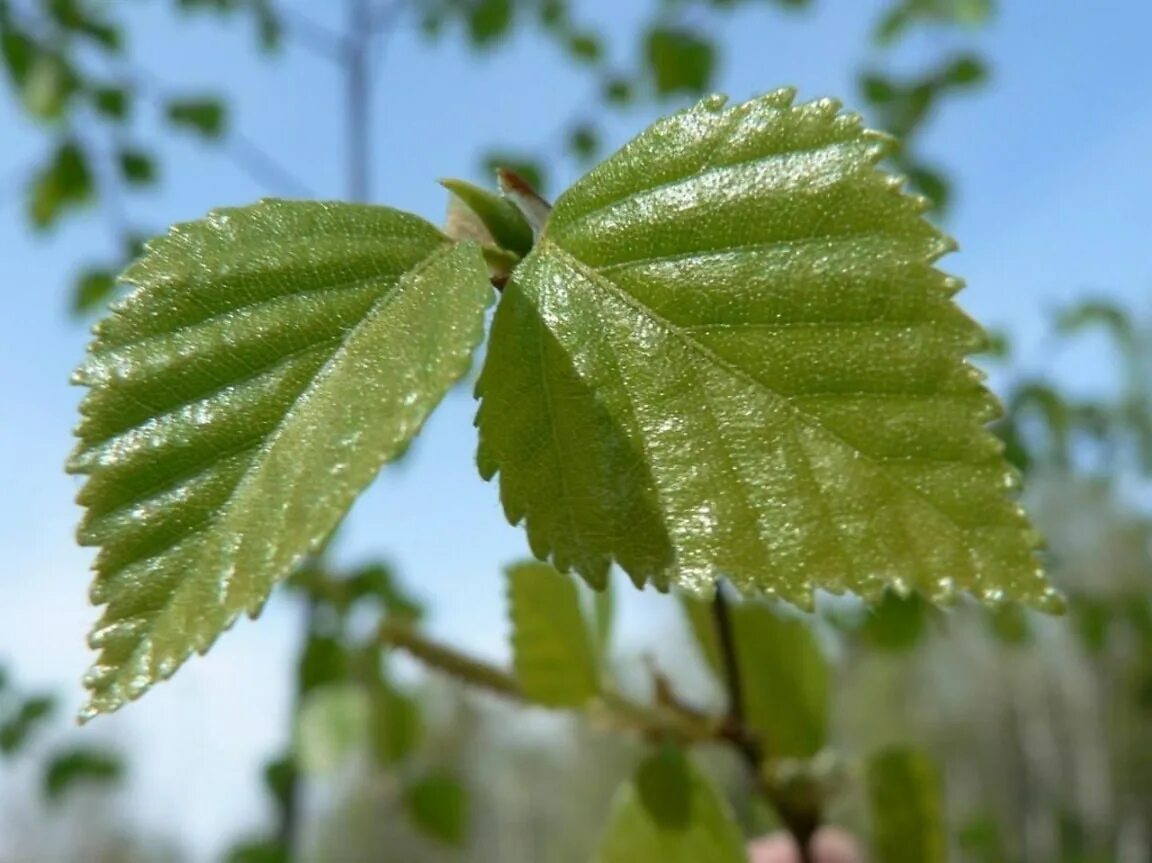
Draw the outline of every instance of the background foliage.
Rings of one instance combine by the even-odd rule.
[[[1138,314],[1099,296],[1042,318],[1054,353],[1088,343],[1115,356],[1116,379],[1080,393],[1049,372],[1020,367],[1007,346],[989,361],[1008,384],[1000,433],[1029,479],[1029,501],[1051,543],[1054,573],[1072,601],[1068,618],[1053,622],[1012,606],[991,613],[972,607],[941,615],[919,599],[889,596],[871,613],[849,603],[822,603],[808,619],[750,606],[738,615],[758,618],[744,665],[772,672],[747,681],[749,716],[798,757],[831,747],[839,758],[825,766],[830,817],[872,838],[877,859],[899,861],[891,835],[924,837],[915,860],[929,860],[946,844],[953,859],[994,863],[1144,861],[1151,837],[1152,617],[1147,519],[1140,505],[1141,486],[1152,463],[1152,412],[1147,385],[1152,332]],[[366,859],[386,846],[396,860],[588,859],[614,792],[643,750],[602,730],[612,717],[524,716],[510,704],[522,697],[575,708],[609,671],[625,693],[661,692],[667,671],[611,646],[611,609],[556,581],[553,596],[531,598],[517,590],[516,568],[508,575],[512,616],[523,621],[534,603],[568,607],[567,627],[587,629],[587,649],[548,662],[571,671],[540,681],[521,648],[511,671],[495,669],[417,639],[424,611],[398,575],[379,563],[345,570],[322,559],[295,576],[293,590],[306,611],[295,678],[297,710],[289,748],[264,771],[271,816],[262,834],[238,840],[229,858],[238,861]],[[106,256],[77,262],[70,304],[81,317],[101,308],[115,290],[112,276],[158,226],[137,215],[140,196],[181,169],[167,154],[171,138],[199,140],[278,193],[309,194],[275,156],[243,137],[227,92],[206,92],[186,70],[141,68],[125,30],[132,3],[0,3],[0,46],[10,97],[42,132],[40,157],[16,177],[30,226],[52,232],[79,218],[100,218],[108,228]],[[465,40],[480,58],[494,56],[526,29],[546,39],[588,80],[592,96],[537,150],[514,133],[476,161],[516,165],[546,186],[556,161],[585,165],[603,155],[614,111],[648,104],[666,108],[712,89],[725,54],[715,24],[747,1],[660,2],[618,53],[619,37],[584,24],[578,2],[491,0],[378,5],[349,2],[349,32],[329,32],[284,4],[246,0],[183,0],[169,4],[176,15],[218,16],[245,32],[252,51],[277,52],[294,43],[331,60],[348,85],[348,197],[368,197],[373,161],[355,91],[371,86],[364,65],[393,27],[416,25],[429,40]],[[132,762],[97,736],[66,732],[51,720],[53,699],[21,689],[16,655],[0,693],[0,749],[18,779],[39,783],[44,799],[15,841],[26,859],[139,860],[179,859],[181,854],[161,837],[135,835],[113,792]],[[948,100],[988,84],[992,69],[963,39],[996,11],[988,0],[901,0],[885,4],[875,26],[876,51],[859,76],[859,94],[875,123],[905,141],[893,163],[944,208],[951,201],[946,169],[918,155],[920,133]],[[703,706],[720,704],[714,638],[698,608],[685,599],[685,618],[700,647],[685,643],[675,667],[678,696]],[[755,805],[738,765],[717,751],[702,763],[732,801],[745,832],[771,829],[772,815]],[[889,66],[886,50],[918,32],[958,33],[919,71]],[[468,695],[441,676],[416,673],[401,652],[379,656],[378,637],[481,685],[488,694]],[[868,823],[868,799],[921,799],[905,816],[923,824]],[[801,16],[819,0],[779,0],[782,11]],[[679,770],[674,753],[643,762],[649,770]],[[520,624],[522,640],[542,630]],[[675,641],[681,630],[653,635]]]

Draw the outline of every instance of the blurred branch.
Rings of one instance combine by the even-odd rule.
[[[238,131],[228,131],[221,152],[254,181],[263,186],[271,193],[307,198],[317,197],[308,185],[251,138]],[[155,104],[162,107],[173,98],[173,90],[151,72],[142,68],[123,65],[123,80],[135,85]]]
[[[251,178],[271,191],[299,198],[312,198],[317,197],[309,186],[287,169],[252,139],[238,132],[232,132],[229,137],[225,152],[238,167]]]
[[[518,682],[510,672],[430,639],[408,623],[387,619],[378,628],[379,638],[384,645],[405,651],[428,667],[446,674],[458,681],[499,696],[525,704],[529,702]],[[669,704],[647,705],[632,700],[608,687],[588,707],[592,715],[600,714],[609,722],[657,739],[672,737],[683,742],[701,742],[719,739],[717,718],[695,710],[677,708]]]
[[[286,30],[300,45],[314,54],[332,62],[340,63],[344,61],[348,46],[346,38],[319,24],[296,9],[282,8],[278,13],[285,24]]]

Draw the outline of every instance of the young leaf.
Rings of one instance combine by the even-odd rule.
[[[741,863],[747,859],[738,829],[726,803],[678,749],[666,748],[642,761],[632,782],[625,786],[616,802],[607,831],[596,859],[597,863]]]
[[[867,781],[870,809],[873,858],[886,863],[943,863],[947,858],[947,845],[940,780],[936,766],[928,756],[916,750],[894,748],[881,751],[870,758],[867,768]]]
[[[533,701],[549,707],[578,707],[598,692],[597,653],[581,608],[576,586],[569,578],[545,564],[530,562],[508,568],[508,580],[514,661],[516,676],[526,696]]]
[[[769,752],[776,757],[810,757],[825,746],[829,708],[829,667],[811,629],[803,620],[784,617],[762,602],[743,602],[731,606],[732,625],[748,722],[764,739]],[[692,629],[706,661],[717,676],[725,674],[711,606],[690,596],[684,596],[683,601]]]
[[[419,746],[424,730],[420,705],[414,697],[398,690],[389,682],[382,681],[370,688],[370,730],[373,753],[381,765],[390,766],[402,761]]]
[[[122,777],[123,765],[120,759],[113,754],[96,749],[85,747],[77,747],[55,753],[46,766],[43,777],[43,793],[50,802],[57,802],[72,788],[85,783],[114,783]]]
[[[482,256],[475,244],[452,244],[420,218],[385,208],[269,200],[249,208],[222,210],[153,242],[122,278],[138,287],[99,327],[76,381],[89,386],[70,470],[90,476],[78,499],[88,509],[79,533],[81,543],[100,546],[91,599],[107,606],[89,641],[103,653],[86,680],[92,696],[82,716],[111,711],[174,672],[192,651],[203,652],[243,610],[256,615],[272,587],[324,539],[381,466],[402,451],[451,384],[467,371],[472,350],[480,339],[491,290]]]
[[[469,816],[467,789],[455,778],[446,774],[431,774],[408,785],[404,791],[404,804],[415,825],[426,835],[450,846],[462,847],[467,839]]]
[[[350,683],[328,685],[311,691],[304,698],[296,718],[294,748],[296,761],[303,773],[316,776],[331,775],[341,768],[351,755],[371,740],[371,707],[369,695],[366,688]]]
[[[876,168],[891,143],[828,100],[795,106],[790,91],[779,91],[727,109],[719,96],[656,123],[561,196],[543,233],[502,294],[478,391],[479,466],[486,479],[500,473],[502,501],[511,522],[525,521],[533,553],[600,584],[613,559],[639,584],[677,585],[707,596],[721,573],[739,588],[808,604],[815,587],[878,598],[886,584],[943,598],[962,588],[988,599],[1013,598],[1046,608],[1059,604],[1034,558],[1035,536],[1011,494],[1015,477],[985,425],[999,409],[964,356],[982,344],[983,332],[951,302],[961,283],[931,266],[954,244],[921,216],[926,205]]]

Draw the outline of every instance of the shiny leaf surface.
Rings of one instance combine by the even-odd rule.
[[[323,540],[382,465],[402,451],[450,385],[464,373],[483,331],[483,314],[491,293],[482,256],[474,244],[453,245],[425,221],[387,208],[270,200],[249,208],[221,210],[149,244],[147,251],[122,277],[137,288],[99,327],[76,381],[89,387],[70,470],[90,476],[78,499],[88,509],[78,535],[83,544],[100,546],[91,599],[107,606],[89,641],[102,654],[85,681],[92,694],[83,716],[114,709],[174,672],[192,651],[203,652],[241,612],[258,613],[271,588]]]
[[[526,523],[533,552],[600,585],[614,560],[639,584],[677,585],[707,596],[721,573],[740,589],[809,604],[815,587],[879,598],[886,585],[919,589],[938,600],[965,589],[987,599],[1014,598],[1047,608],[1058,604],[1034,557],[1036,539],[1013,495],[1015,477],[985,425],[999,409],[964,356],[983,345],[983,332],[951,302],[961,284],[932,265],[955,244],[922,217],[925,204],[876,167],[891,143],[827,100],[794,106],[790,91],[779,91],[730,108],[718,96],[658,122],[559,198],[544,233],[502,294],[479,387],[480,471],[489,479],[498,473],[508,519]]]

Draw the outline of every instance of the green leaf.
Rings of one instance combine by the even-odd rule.
[[[875,649],[892,652],[906,652],[911,650],[920,642],[935,610],[916,592],[905,597],[891,590],[885,592],[881,601],[868,611],[860,630],[863,641]]]
[[[680,93],[699,94],[707,91],[713,80],[716,54],[714,45],[689,30],[676,28],[656,27],[647,34],[645,50],[648,66],[652,75],[657,93],[662,96]]]
[[[576,585],[569,578],[546,564],[529,562],[515,565],[507,569],[515,673],[526,697],[540,704],[551,707],[579,707],[598,692],[597,653],[581,609]]]
[[[118,158],[121,174],[128,183],[135,185],[148,185],[154,183],[156,179],[156,167],[155,162],[151,155],[143,151],[131,148],[124,148],[118,154]]]
[[[567,146],[570,153],[573,157],[582,162],[587,162],[594,158],[600,149],[600,137],[598,129],[591,123],[584,122],[578,124],[567,132]]]
[[[225,859],[227,863],[291,863],[291,858],[288,850],[279,839],[256,839],[242,842],[231,849]]]
[[[125,120],[128,116],[131,104],[128,91],[123,87],[113,86],[95,88],[90,95],[93,106],[101,115],[112,120]]]
[[[63,141],[56,150],[50,162],[34,177],[28,204],[28,215],[36,229],[47,229],[53,227],[68,211],[81,207],[91,202],[95,193],[95,184],[87,155],[76,141],[68,139]]]
[[[111,783],[119,780],[123,772],[123,765],[119,758],[109,753],[85,747],[78,747],[53,755],[46,768],[43,779],[44,794],[51,801],[57,801],[74,786],[84,783]]]
[[[512,24],[514,8],[511,0],[476,0],[471,5],[472,10],[468,19],[469,34],[473,45],[480,47],[487,47],[505,35]]]
[[[389,683],[385,682],[373,687],[371,694],[370,732],[374,755],[381,765],[390,766],[402,761],[417,748],[423,735],[423,725],[419,703],[411,696],[396,689]]]
[[[332,684],[310,691],[303,700],[296,718],[295,741],[296,760],[302,773],[317,776],[331,775],[340,769],[350,757],[369,741],[371,715],[369,698],[365,688],[355,684]]]
[[[48,696],[33,696],[21,702],[14,715],[7,716],[0,725],[0,753],[10,754],[19,750],[50,717],[55,707],[54,699]]]
[[[213,98],[196,98],[194,99],[173,99],[166,105],[166,114],[169,122],[176,126],[196,133],[205,138],[219,138],[225,130],[226,112],[222,102]]]
[[[739,588],[809,605],[814,588],[856,592],[877,600],[887,585],[941,599],[965,589],[990,600],[1013,598],[1050,609],[1060,602],[1036,562],[1034,534],[1013,495],[1015,475],[985,425],[1000,409],[964,356],[984,344],[982,331],[951,302],[961,283],[931,266],[955,244],[921,216],[926,203],[901,192],[897,181],[876,169],[891,143],[827,100],[793,106],[791,91],[779,91],[728,109],[717,96],[657,123],[561,196],[544,231],[501,295],[478,388],[479,467],[486,479],[500,473],[501,497],[510,522],[526,522],[532,552],[599,585],[614,560],[639,584],[676,585],[707,596],[721,574]]]
[[[458,779],[445,774],[430,774],[408,785],[404,792],[404,804],[414,824],[426,835],[445,844],[462,848],[467,840],[469,815],[467,791]]]
[[[266,763],[263,770],[264,787],[275,802],[279,813],[285,813],[293,804],[293,799],[298,779],[298,768],[294,757],[290,754],[274,759]]]
[[[90,267],[80,273],[73,290],[72,301],[72,311],[76,314],[84,314],[93,311],[102,306],[109,297],[115,292],[117,284],[115,274],[110,270],[99,267]]]
[[[912,749],[890,748],[873,755],[867,764],[867,784],[870,812],[873,859],[887,863],[944,863],[947,858],[947,843],[941,784],[936,766],[926,754]]]
[[[633,780],[620,793],[596,859],[597,863],[733,863],[744,863],[746,858],[740,833],[726,803],[692,764],[676,749],[666,747],[641,763]]]
[[[347,650],[340,639],[331,635],[313,632],[309,634],[297,668],[297,691],[302,695],[318,688],[347,680],[350,664]]]
[[[572,34],[567,42],[567,49],[570,56],[579,63],[594,64],[602,59],[605,49],[599,36],[591,32],[578,32]]]
[[[534,241],[532,228],[515,205],[504,197],[464,181],[447,178],[440,183],[464,203],[480,220],[497,245],[522,256],[529,252]]]
[[[729,605],[738,665],[740,669],[747,721],[764,738],[767,750],[775,757],[809,757],[820,751],[826,743],[829,706],[830,675],[828,665],[810,627],[804,620],[783,616],[766,604],[757,601]],[[723,679],[725,673],[711,604],[684,595],[683,602],[694,634],[706,661],[717,676]]]
[[[92,694],[83,717],[112,710],[174,672],[192,651],[204,652],[241,612],[258,613],[273,586],[322,543],[368,481],[407,445],[448,388],[467,371],[491,294],[482,255],[474,244],[450,244],[433,226],[414,216],[380,207],[268,200],[252,207],[217,211],[204,221],[177,226],[167,237],[152,241],[122,279],[138,287],[99,327],[76,381],[91,388],[81,407],[80,441],[68,469],[91,476],[78,498],[88,509],[78,535],[83,545],[101,545],[91,599],[107,606],[89,641],[102,655],[85,681]]]

